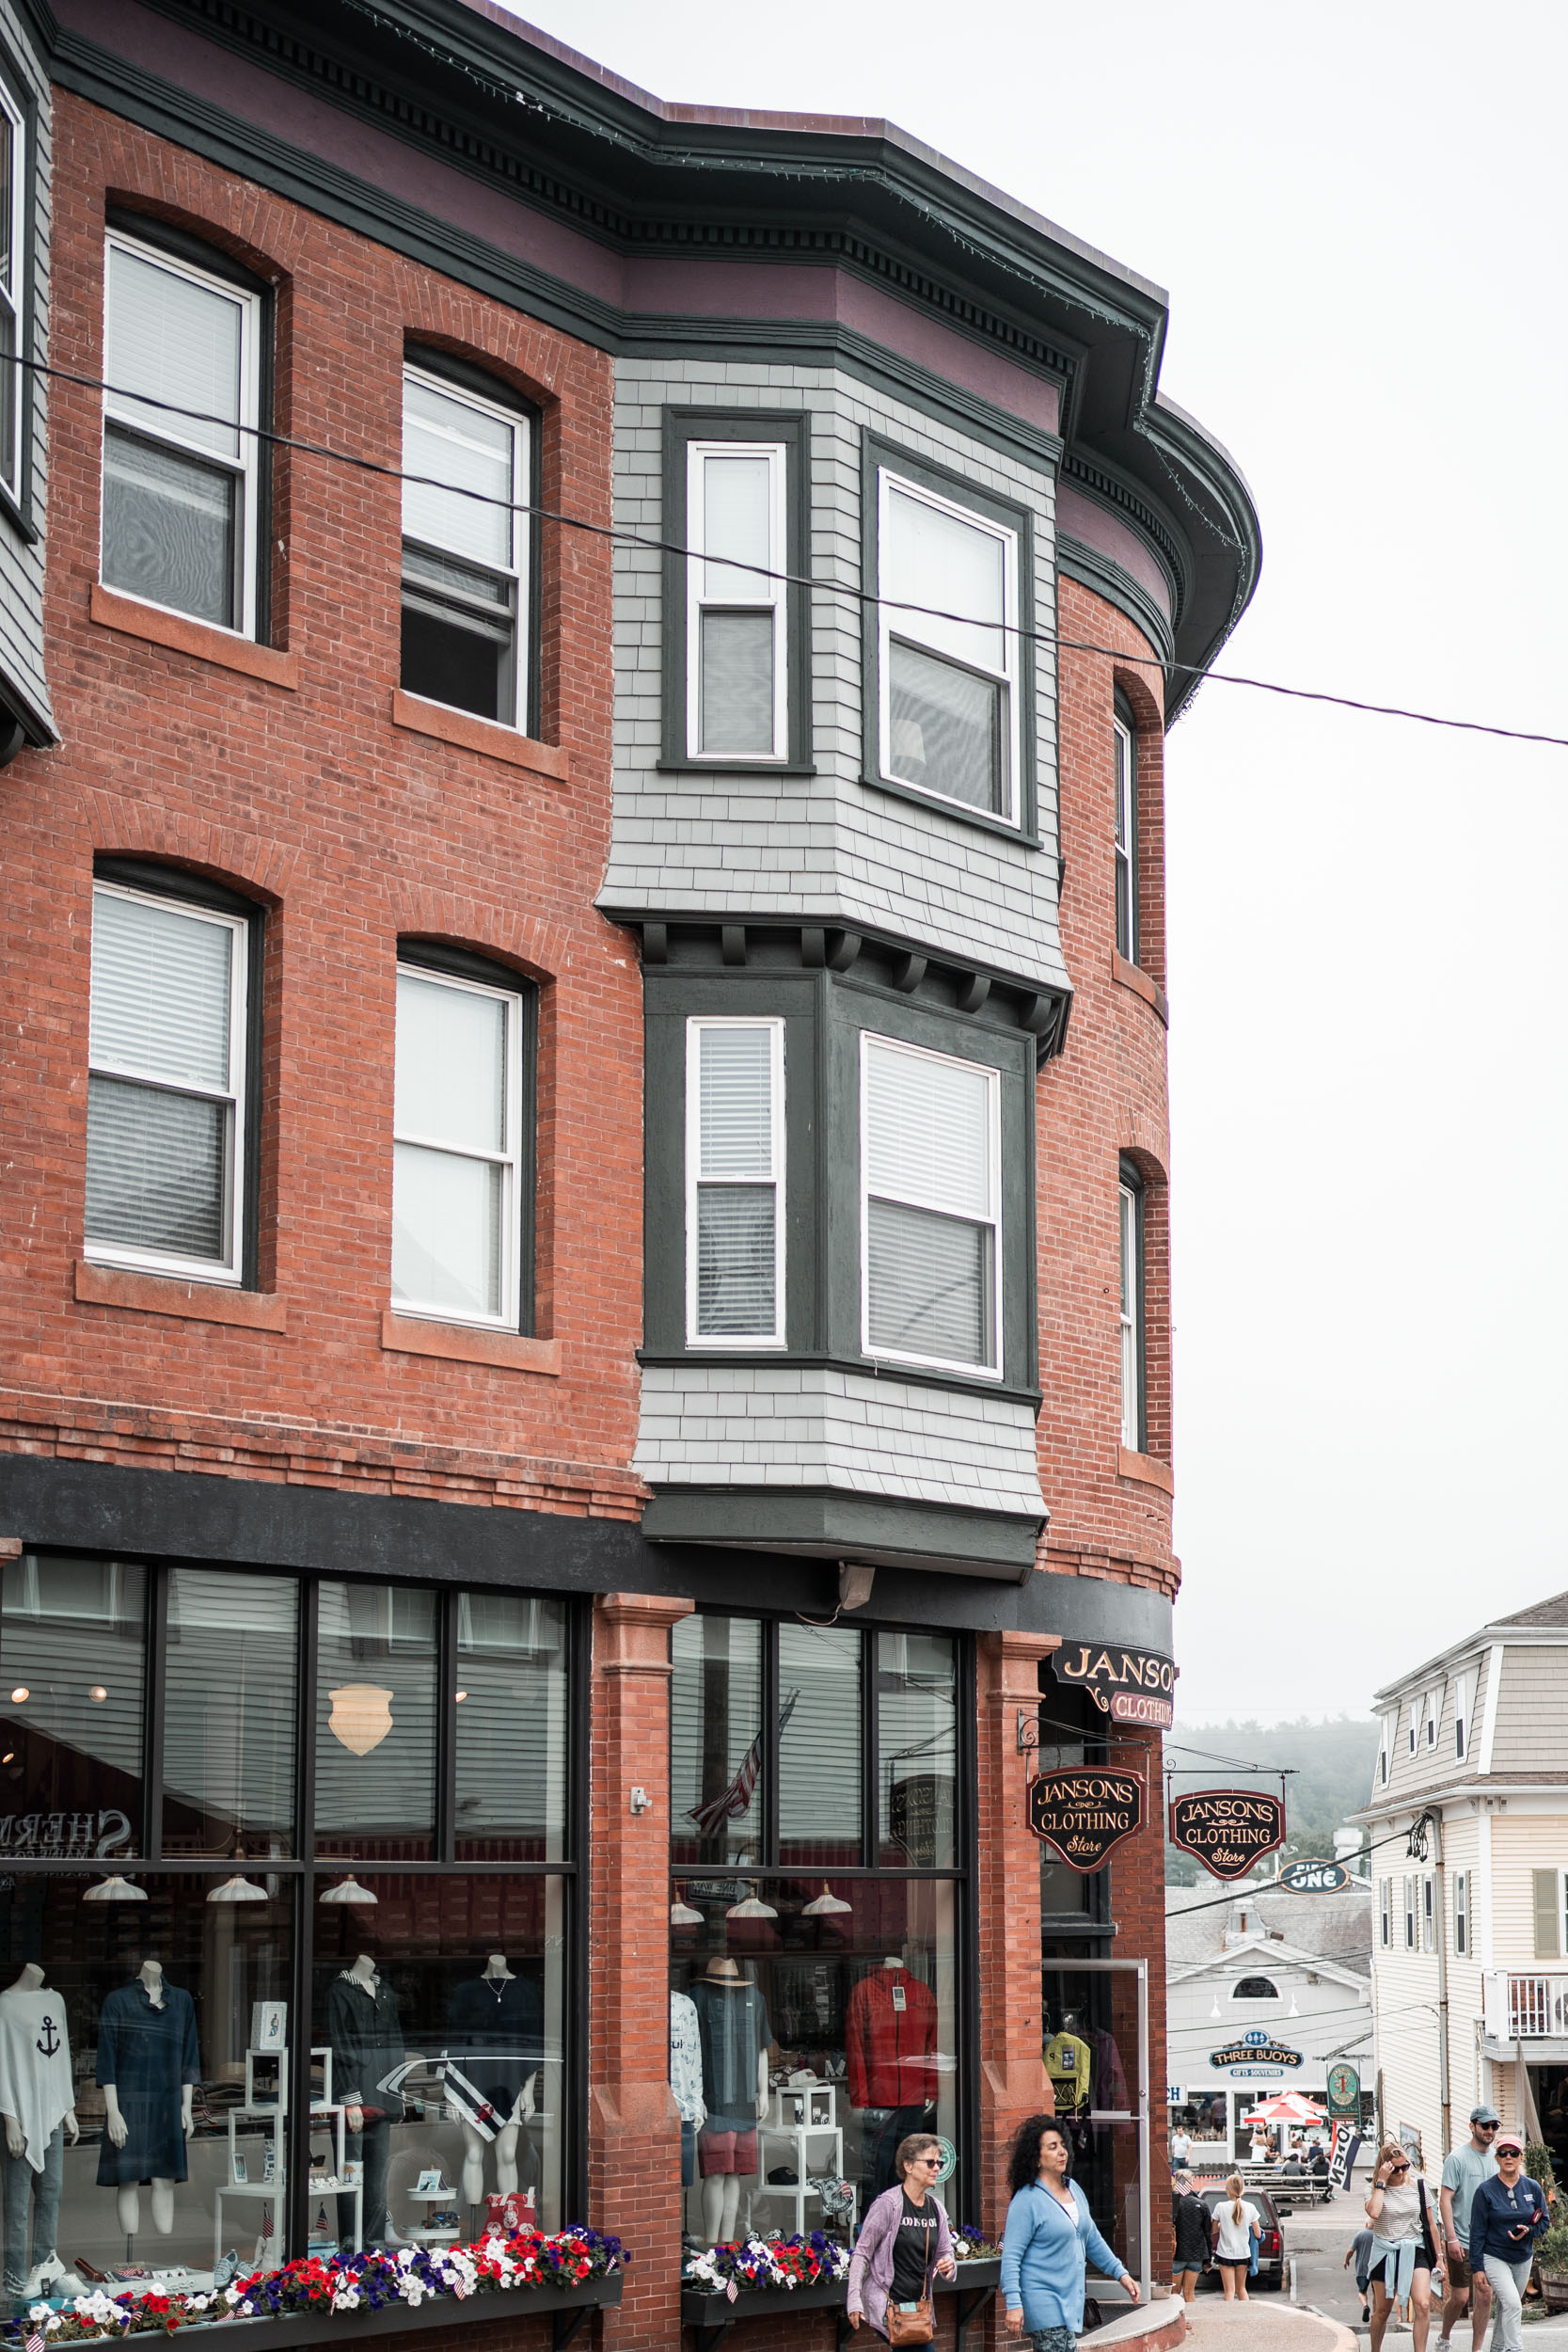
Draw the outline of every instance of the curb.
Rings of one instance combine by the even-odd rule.
[[[1137,2352],[1175,2352],[1187,2342],[1188,2328],[1184,2306],[1166,2297],[1124,2312],[1085,2341],[1085,2352],[1097,2352],[1100,2346],[1135,2346]]]

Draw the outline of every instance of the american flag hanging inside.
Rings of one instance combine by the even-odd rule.
[[[721,1792],[687,1815],[708,1838],[718,1836],[726,1821],[746,1815],[761,1772],[763,1735],[759,1729],[732,1782]],[[799,1688],[790,1692],[780,1706],[779,1729],[781,1736],[801,1694]]]

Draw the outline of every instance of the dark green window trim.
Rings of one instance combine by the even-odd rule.
[[[789,586],[784,598],[786,648],[786,747],[782,758],[693,757],[688,747],[687,556],[667,550],[662,569],[662,741],[658,768],[690,773],[813,775],[810,708],[811,656],[811,602],[805,585]],[[688,537],[688,450],[693,441],[780,442],[785,451],[785,570],[799,582],[809,573],[809,420],[800,412],[667,407],[663,413],[662,536],[671,548],[685,548]]]
[[[686,1344],[685,1268],[685,1109],[686,1023],[693,1015],[784,1019],[785,1029],[785,1347],[755,1352],[768,1363],[829,1362],[854,1373],[1035,1403],[1037,1385],[1034,1121],[1036,1055],[1034,1037],[824,969],[806,973],[739,967],[724,972],[646,966],[645,1361],[734,1365],[752,1354]],[[863,1352],[861,1318],[860,1093],[863,1030],[994,1069],[1000,1073],[1002,1189],[1002,1351],[998,1378],[880,1359]]]
[[[1038,833],[1034,570],[1035,566],[1034,516],[1027,505],[1003,498],[947,469],[935,466],[865,427],[862,437],[862,509],[863,580],[869,593],[863,603],[863,782],[872,788],[1036,849],[1041,845]],[[879,609],[875,597],[879,584],[879,473],[884,468],[1017,533],[1019,641],[1017,672],[1019,769],[1016,816],[1006,819],[891,778],[881,771]]]

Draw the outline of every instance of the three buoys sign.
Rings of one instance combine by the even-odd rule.
[[[1053,1849],[1072,1868],[1084,1874],[1098,1870],[1123,1840],[1136,1834],[1143,1822],[1145,1784],[1141,1773],[1110,1769],[1078,1768],[1040,1773],[1028,1784],[1029,1824],[1034,1834]]]
[[[1170,1842],[1200,1862],[1213,1876],[1227,1881],[1241,1878],[1283,1843],[1286,1835],[1285,1809],[1281,1799],[1259,1791],[1208,1789],[1173,1798],[1169,1810]]]

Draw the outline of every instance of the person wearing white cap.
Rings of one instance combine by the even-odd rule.
[[[1540,2184],[1523,2171],[1525,2149],[1521,2137],[1512,2130],[1499,2131],[1494,2143],[1497,2168],[1496,2176],[1480,2182],[1472,2197],[1468,2254],[1472,2274],[1483,2273],[1491,2284],[1497,2310],[1497,2352],[1523,2352],[1522,2297],[1529,2277],[1534,2241],[1549,2225],[1549,2211]]]

